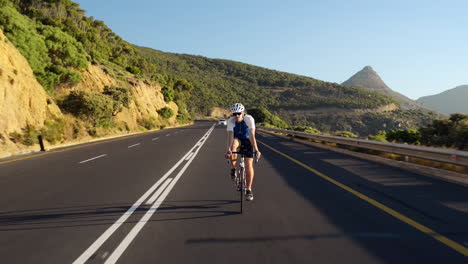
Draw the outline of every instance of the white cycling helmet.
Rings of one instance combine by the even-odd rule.
[[[245,107],[240,103],[234,103],[236,104],[232,105],[231,109],[231,113],[239,113],[244,111],[245,109]]]

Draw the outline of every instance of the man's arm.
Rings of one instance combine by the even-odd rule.
[[[227,131],[227,148],[226,152],[229,153],[230,153],[232,144],[233,142],[233,131]]]
[[[253,148],[254,152],[256,152],[256,158],[257,160],[260,159],[261,155],[261,153],[258,148],[255,135],[255,128],[249,130],[250,137],[249,138],[251,144]]]

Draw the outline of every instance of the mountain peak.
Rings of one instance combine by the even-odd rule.
[[[377,91],[383,91],[390,90],[390,89],[383,81],[374,69],[370,66],[365,66],[362,70],[358,72],[349,79],[343,83],[343,85],[350,86],[358,86],[366,88],[370,90]]]
[[[341,84],[348,86],[357,86],[389,96],[393,98],[397,101],[401,103],[401,106],[405,109],[416,109],[421,107],[417,103],[403,95],[396,92],[390,89],[384,82],[377,73],[372,67],[368,65],[351,77],[351,78]]]
[[[375,72],[373,68],[372,67],[368,65],[369,66],[365,66],[361,71]]]

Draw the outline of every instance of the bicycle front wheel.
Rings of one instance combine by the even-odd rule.
[[[245,169],[241,167],[239,175],[240,185],[240,192],[239,190],[240,196],[240,212],[242,215],[243,209],[244,192],[245,190]]]

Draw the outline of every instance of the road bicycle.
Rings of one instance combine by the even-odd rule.
[[[232,154],[238,154],[241,156],[238,159],[237,165],[235,169],[235,177],[234,182],[238,192],[240,193],[240,213],[244,212],[243,211],[243,202],[246,192],[247,186],[246,175],[245,162],[245,158],[247,154],[253,153],[255,158],[255,163],[257,163],[258,159],[256,155],[256,152],[246,152],[243,151],[239,152],[232,152]],[[231,161],[229,158],[227,161],[229,165]]]

